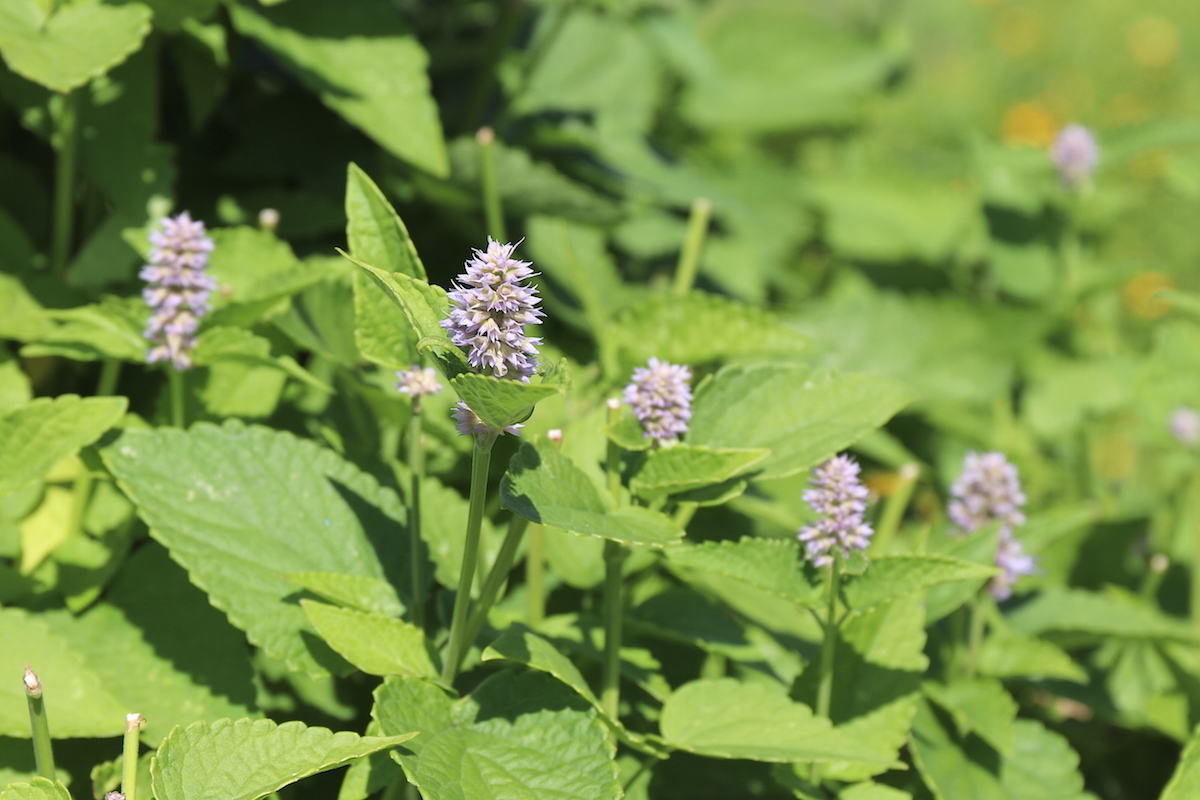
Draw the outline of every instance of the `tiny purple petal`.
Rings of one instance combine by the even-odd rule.
[[[1000,532],[995,564],[1002,570],[1002,574],[996,576],[989,582],[989,590],[997,601],[1001,601],[1009,598],[1012,594],[1012,586],[1019,577],[1036,574],[1036,558],[1025,553],[1022,544],[1016,539],[1008,528],[1003,528]]]
[[[484,442],[494,434],[494,430],[463,402],[459,401],[452,412],[458,433],[463,436],[473,436],[478,442]],[[512,435],[520,435],[519,429],[524,426],[521,422],[507,427],[500,432]]]

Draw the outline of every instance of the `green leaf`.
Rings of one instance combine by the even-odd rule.
[[[1063,737],[1047,730],[1039,722],[1020,718],[1013,723],[1014,743],[1012,757],[1006,757],[998,753],[982,739],[973,735],[958,737],[926,702],[921,702],[915,717],[911,747],[917,767],[936,800],[958,800],[963,797],[978,800],[1083,800],[1090,796],[1083,791],[1083,780],[1077,771],[1078,757]]]
[[[861,374],[840,374],[799,365],[728,366],[697,393],[686,442],[717,448],[769,448],[772,454],[760,464],[760,479],[778,478],[802,472],[826,460],[887,421],[910,401],[911,395],[898,384],[887,379]]]
[[[994,629],[984,641],[979,654],[979,673],[997,678],[1010,678],[1025,677],[1037,680],[1057,678],[1083,684],[1088,682],[1087,672],[1059,647],[1045,640],[1019,633],[1006,626],[1000,629]]]
[[[600,703],[573,662],[553,644],[520,624],[513,624],[483,651],[481,661],[503,659],[523,664],[551,675],[571,688],[600,712]]]
[[[685,684],[673,693],[664,706],[660,723],[664,739],[672,746],[706,756],[784,763],[833,759],[877,761],[871,750],[831,735],[834,728],[828,720],[815,716],[808,706],[791,701],[783,687],[765,683],[741,683],[729,677],[715,680],[698,680]],[[879,764],[885,769],[891,762],[883,759]]]
[[[154,796],[160,800],[257,800],[303,778],[340,766],[353,759],[402,744],[418,734],[414,732],[384,737],[363,737],[350,732],[333,732],[325,728],[305,726],[302,722],[288,722],[281,725],[269,720],[225,720],[210,723],[198,722],[185,728],[177,727],[159,748],[152,769]]]
[[[871,559],[870,567],[862,574],[847,581],[844,589],[846,601],[852,610],[864,611],[876,605],[910,592],[920,591],[940,584],[968,580],[984,580],[999,572],[994,568],[946,556],[884,556]]]
[[[642,365],[652,356],[676,364],[699,364],[746,355],[796,356],[812,349],[809,340],[797,330],[785,324],[768,312],[726,297],[695,291],[683,297],[661,295],[648,298],[623,310],[617,317],[612,327],[625,364]]]
[[[229,327],[213,327],[199,335],[194,353],[194,363],[199,366],[213,366],[227,364],[237,364],[249,367],[265,367],[278,370],[328,394],[334,394],[334,389],[311,374],[289,356],[271,356],[271,342],[243,328]]]
[[[302,598],[301,605],[317,631],[334,650],[359,669],[368,674],[383,676],[394,674],[406,674],[421,677],[436,677],[438,673],[430,656],[423,631],[410,623],[372,613],[340,608]]]
[[[253,677],[244,637],[208,602],[208,598],[188,581],[186,573],[168,557],[166,550],[155,543],[139,547],[125,562],[113,583],[107,588],[104,600],[77,617],[64,611],[46,615],[50,628],[83,657],[125,709],[137,709],[148,720],[141,738],[155,746],[176,725],[231,716],[244,716],[255,712]],[[161,614],[161,609],[170,609],[170,615]]]
[[[31,342],[53,329],[53,324],[42,308],[16,276],[0,273],[0,338]]]
[[[143,333],[148,312],[144,303],[139,297],[135,303],[124,303],[110,300],[100,304],[47,312],[47,316],[62,323],[22,349],[22,355],[28,357],[58,355],[80,361],[91,361],[109,358],[125,361],[143,362],[148,345]]]
[[[769,449],[731,448],[721,449],[681,444],[672,447],[655,449],[649,453],[643,465],[632,478],[630,486],[635,493],[648,497],[671,494],[721,483],[745,472],[771,454]]]
[[[621,797],[613,746],[595,711],[569,687],[549,675],[530,670],[509,670],[488,678],[469,696],[451,705],[440,690],[416,679],[388,679],[377,692],[374,714],[386,732],[405,728],[423,731],[420,737],[394,755],[427,800],[471,800],[484,797],[505,800],[550,797],[560,800],[616,800]]]
[[[948,684],[928,682],[923,687],[926,695],[950,714],[954,721],[960,738],[973,732],[1003,755],[1012,756],[1015,740],[1013,725],[1018,709],[1017,703],[997,680],[977,679],[956,679]]]
[[[0,792],[0,800],[72,800],[70,793],[61,781],[51,781],[43,777],[35,777],[30,783],[11,783]]]
[[[39,398],[24,407],[0,416],[0,496],[4,496],[42,477],[58,462],[97,440],[123,417],[128,401],[123,397],[93,398],[82,399],[75,395],[62,395],[56,398]]]
[[[503,506],[533,521],[574,533],[594,536],[627,544],[638,544],[660,547],[677,542],[685,532],[666,516],[645,508],[631,507],[614,510],[589,477],[544,438],[531,442],[524,442],[513,458],[499,488]]]
[[[286,574],[286,578],[323,599],[339,605],[387,617],[400,618],[404,608],[397,595],[394,587],[386,581],[361,575],[347,575],[335,573],[312,571]]]
[[[824,605],[823,590],[819,583],[811,583],[801,568],[799,545],[795,540],[779,540],[745,537],[737,542],[709,542],[698,545],[672,548],[665,552],[670,566],[713,573],[755,586],[777,596],[807,607],[818,608]]]
[[[1160,800],[1189,800],[1200,795],[1200,733],[1195,733],[1187,742],[1174,773],[1161,795]],[[1,796],[0,800],[7,800]]]
[[[144,5],[133,3],[118,6],[97,2],[79,2],[58,6],[51,15],[45,6],[36,0],[9,0],[0,6],[0,52],[13,72],[60,93],[66,93],[109,71],[138,50],[151,29],[151,11]]]
[[[270,309],[281,301],[328,277],[330,270],[330,259],[300,261],[287,243],[279,239],[271,232],[246,226],[214,229],[211,234],[215,247],[210,255],[209,272],[221,286],[220,296],[227,298],[232,307],[220,307],[205,321],[208,326],[226,325],[250,325],[256,323],[263,309]],[[244,319],[233,316],[240,306],[247,310]]]
[[[445,290],[401,273],[389,273],[347,255],[348,259],[357,265],[405,316],[418,338],[418,350],[428,349],[441,368],[443,375],[451,378],[469,371],[466,355],[457,347],[452,344],[445,329],[439,323],[448,316],[449,303]]]
[[[1137,599],[1100,594],[1078,589],[1052,588],[1040,594],[1007,617],[1016,630],[1026,634],[1049,634],[1076,635],[1091,639],[1112,637],[1135,639],[1164,639],[1174,641],[1195,641],[1197,635],[1190,626],[1160,613]]]
[[[381,292],[365,273],[358,271],[353,275],[354,309],[354,340],[357,348],[364,358],[391,370],[408,369],[416,360],[416,338],[412,327],[405,316],[385,293]]]
[[[0,641],[7,643],[0,651],[0,673],[20,676],[26,664],[32,667],[43,683],[46,713],[51,722],[54,736],[62,738],[119,736],[123,728],[124,715],[129,710],[110,693],[101,678],[90,668],[87,658],[54,633],[44,620],[15,608],[0,609]],[[0,735],[27,739],[31,736],[27,698],[19,679],[0,683]]]
[[[190,579],[208,593],[212,602],[265,653],[317,678],[347,669],[346,663],[315,637],[310,623],[294,599],[298,589],[285,574],[321,570],[388,581],[399,588],[401,597],[411,597],[405,554],[409,552],[403,509],[393,493],[333,453],[290,434],[231,421],[220,427],[202,423],[187,430],[128,431],[102,453],[106,463],[151,529],[152,535],[170,549],[172,557],[188,570]]]
[[[280,57],[283,67],[319,96],[324,103],[369,136],[391,154],[440,178],[448,175],[449,167],[436,105],[430,93],[426,69],[428,57],[423,47],[385,0],[370,0],[338,8],[318,0],[294,0],[277,8],[262,10],[238,2],[228,6],[234,27]]]
[[[479,416],[481,420],[495,430],[502,430],[511,425],[528,419],[535,405],[543,399],[565,393],[562,386],[550,384],[534,384],[498,378],[488,375],[465,373],[451,379],[450,383],[464,403]]]
[[[354,163],[348,165],[345,201],[345,210],[347,218],[346,236],[350,253],[363,262],[394,273],[401,273],[420,280],[427,280],[426,270],[419,257],[406,227],[384,194],[365,172]]]

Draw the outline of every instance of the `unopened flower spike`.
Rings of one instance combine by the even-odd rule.
[[[138,275],[149,284],[143,291],[143,297],[153,313],[147,322],[144,335],[151,345],[146,354],[147,363],[170,362],[174,369],[182,371],[192,367],[191,353],[195,346],[199,320],[210,311],[209,296],[215,288],[215,281],[205,273],[214,242],[206,234],[203,221],[193,221],[186,211],[175,217],[161,219],[161,230],[152,231],[149,237],[152,247],[147,264]]]
[[[692,376],[691,367],[671,364],[651,356],[646,367],[635,368],[630,383],[624,388],[623,401],[630,405],[642,426],[644,438],[650,438],[662,443],[674,442],[687,431],[692,414],[691,407],[692,395],[689,383]]]
[[[952,522],[966,533],[970,533],[988,523],[997,520],[1007,529],[1024,524],[1026,515],[1020,510],[1027,500],[1021,489],[1016,467],[1008,462],[1003,453],[997,452],[976,453],[971,451],[965,456],[962,473],[950,490],[952,499],[948,507],[948,515]]]
[[[1070,124],[1063,128],[1058,134],[1052,146],[1051,157],[1063,184],[1069,188],[1078,188],[1086,183],[1095,171],[1099,158],[1099,149],[1094,135],[1090,129],[1078,124]]]
[[[808,557],[817,568],[833,565],[835,551],[846,557],[852,550],[864,550],[868,545],[874,529],[863,519],[868,491],[859,481],[860,466],[848,456],[838,454],[814,470],[811,488],[803,492],[803,499],[822,516],[816,523],[800,528],[798,538],[804,545]]]
[[[417,399],[422,396],[435,394],[443,388],[437,379],[436,371],[432,367],[421,368],[418,364],[413,364],[410,369],[396,371],[397,380],[396,387],[401,393]]]
[[[466,271],[460,275],[448,295],[451,305],[449,316],[441,321],[455,345],[466,348],[470,367],[498,377],[527,381],[536,372],[539,338],[526,335],[525,326],[537,323],[545,314],[537,307],[540,302],[536,287],[521,282],[537,274],[530,269],[531,263],[512,258],[516,244],[501,244],[489,237],[486,250],[475,250],[473,258],[465,262]]]

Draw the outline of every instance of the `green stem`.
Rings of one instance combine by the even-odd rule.
[[[442,675],[442,682],[448,686],[452,685],[467,647],[466,632],[467,615],[478,556],[491,452],[495,439],[493,435],[483,442],[477,442],[473,454],[469,512],[464,551],[449,637],[449,645]]]
[[[697,273],[700,257],[707,234],[711,212],[711,202],[706,198],[700,197],[692,203],[686,238],[677,266],[673,290],[676,296],[686,295],[692,288]]]
[[[126,800],[136,800],[139,742],[139,733],[145,722],[139,713],[127,714],[123,745],[122,793]]]
[[[418,628],[424,629],[425,619],[422,560],[421,489],[424,472],[424,448],[423,443],[422,408],[419,396],[414,396],[413,400],[408,433],[408,458],[411,477],[411,483],[409,503],[409,515],[410,561],[413,608],[412,621]]]
[[[78,96],[74,91],[62,95],[62,107],[57,134],[57,151],[55,183],[53,238],[51,244],[51,268],[56,275],[62,276],[65,272],[73,238],[74,208],[74,191],[77,155],[77,108]]]
[[[545,534],[542,524],[533,524],[528,532],[529,544],[526,556],[526,568],[525,576],[528,607],[527,621],[530,628],[536,629],[541,626],[545,616]]]
[[[508,531],[480,593],[480,597],[471,612],[467,628],[467,641],[474,641],[482,629],[487,617],[511,571],[517,550],[529,524],[529,519],[514,514],[510,521]]]
[[[168,367],[167,372],[168,374],[173,426],[181,429],[185,428],[185,379],[183,371]]]
[[[107,358],[102,362],[101,370],[97,385],[96,396],[112,396],[115,392],[119,379],[122,366],[122,362],[113,358]]]
[[[604,548],[605,570],[605,618],[606,622],[605,655],[601,701],[602,708],[614,720],[618,718],[620,701],[620,656],[623,620],[623,565],[628,550],[618,542],[606,540]]]
[[[488,233],[499,242],[506,242],[507,238],[495,162],[495,133],[491,127],[483,127],[476,133],[476,140],[479,147],[480,174],[483,202]]]
[[[836,649],[838,637],[837,603],[840,560],[835,553],[833,563],[830,568],[828,577],[827,616],[824,626],[824,635],[820,652],[821,668],[818,688],[816,712],[819,717],[830,719]],[[820,762],[813,764],[811,772],[811,782],[818,785],[820,781]]]
[[[27,664],[24,673],[24,684],[30,716],[32,737],[35,760],[35,768],[38,775],[52,781],[56,779],[51,737],[43,701],[43,687],[38,677]]]
[[[911,500],[920,469],[915,463],[909,463],[902,466],[899,471],[899,483],[885,501],[875,534],[869,547],[872,554],[885,554],[888,546],[898,530],[900,522]]]
[[[986,626],[985,601],[981,594],[987,589],[982,589],[974,598],[971,604],[971,616],[967,644],[967,655],[965,667],[965,677],[969,679],[975,677],[978,669],[981,650]]]

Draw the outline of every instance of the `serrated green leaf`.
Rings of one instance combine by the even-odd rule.
[[[1111,637],[1138,639],[1164,639],[1174,641],[1196,641],[1196,634],[1190,626],[1160,613],[1134,598],[1123,599],[1079,589],[1051,588],[1040,594],[1011,614],[1008,619],[1015,629],[1026,634],[1074,634],[1090,638]]]
[[[0,609],[0,641],[7,643],[0,651],[0,673],[21,676],[27,663],[37,673],[44,687],[44,704],[55,736],[64,738],[118,736],[124,727],[124,714],[129,710],[110,693],[99,676],[91,669],[85,656],[72,648],[51,630],[44,620],[19,609]],[[0,682],[0,735],[28,739],[30,735],[28,701],[20,680]]]
[[[1189,800],[1200,795],[1200,733],[1194,733],[1187,743],[1180,757],[1179,762],[1169,782],[1163,791],[1160,800]]]
[[[624,309],[616,318],[612,327],[626,364],[641,365],[652,356],[672,363],[699,364],[746,355],[796,356],[812,349],[808,338],[766,311],[728,298],[694,291],[686,296],[654,296]]]
[[[731,366],[721,370],[713,381],[700,389],[694,402],[687,443],[712,447],[769,448],[772,454],[759,465],[761,479],[785,477],[814,467],[888,420],[912,399],[908,391],[891,380],[860,374],[842,374],[800,365]]]
[[[953,717],[959,737],[964,737],[969,733],[974,733],[1003,755],[1012,756],[1015,740],[1013,726],[1018,710],[1017,703],[997,680],[975,678],[971,679],[956,679],[947,684],[928,682],[923,687],[925,694]]]
[[[650,452],[643,465],[634,475],[629,485],[635,493],[648,497],[677,493],[722,483],[749,470],[770,455],[769,449],[733,448],[719,449],[692,445],[681,444],[667,448],[660,448]]]
[[[208,598],[188,581],[186,573],[155,543],[139,547],[127,560],[105,594],[105,599],[77,617],[64,611],[46,615],[51,629],[85,658],[111,694],[127,709],[137,709],[148,720],[141,737],[154,746],[176,725],[256,712],[253,676],[244,637],[208,602]],[[165,608],[172,610],[169,616],[160,612]]]
[[[43,777],[35,777],[30,783],[14,783],[7,786],[0,792],[0,800],[72,800],[70,793],[61,781],[52,781]]]
[[[0,496],[4,496],[42,477],[58,462],[97,440],[121,419],[128,405],[125,397],[99,397],[82,399],[75,395],[62,395],[56,398],[39,398],[27,405],[0,417]]]
[[[532,442],[524,442],[512,460],[499,488],[503,506],[533,521],[564,530],[630,544],[639,544],[659,547],[677,542],[685,532],[666,516],[642,507],[630,507],[614,510],[588,477],[555,447],[543,439]]]
[[[345,202],[347,220],[346,235],[350,253],[357,259],[393,273],[401,273],[420,280],[427,281],[426,271],[411,240],[407,228],[383,193],[365,172],[352,162],[348,167]]]
[[[968,580],[984,580],[997,573],[997,569],[945,556],[906,556],[884,556],[871,559],[870,565],[863,574],[847,581],[844,590],[844,596],[849,607],[857,611],[862,611],[907,593],[922,590],[945,583]]]
[[[151,10],[141,4],[111,5],[99,2],[73,3],[57,7],[52,14],[36,0],[9,0],[0,6],[0,52],[13,72],[60,93],[66,93],[105,73],[125,60],[139,48],[151,29]]]
[[[301,779],[342,765],[351,760],[401,744],[418,735],[416,731],[384,737],[363,737],[350,732],[333,732],[325,728],[306,726],[300,722],[276,723],[270,720],[225,719],[210,723],[202,722],[175,729],[159,748],[152,769],[154,796],[160,800],[257,800]]]
[[[575,665],[550,642],[520,624],[514,624],[508,628],[484,650],[481,660],[486,661],[501,659],[517,662],[554,676],[572,689],[599,711],[600,703]]]
[[[365,273],[358,271],[353,276],[354,306],[354,327],[355,345],[364,358],[391,370],[409,369],[416,359],[416,338],[412,327],[402,312],[374,283]]]
[[[426,68],[429,57],[415,36],[407,29],[387,2],[373,0],[339,8],[320,2],[295,0],[277,8],[263,11],[241,3],[229,4],[230,15],[237,32],[254,39],[281,58],[281,63],[327,105],[393,155],[441,178],[449,174],[448,161],[436,105],[430,93]]]
[[[488,678],[470,695],[451,705],[443,692],[421,681],[389,678],[377,692],[374,712],[385,732],[407,727],[423,731],[421,736],[394,755],[428,800],[472,800],[485,797],[506,800],[551,797],[561,800],[617,800],[621,794],[612,744],[594,709],[567,686],[550,675],[530,670],[509,670]]]
[[[220,427],[201,423],[188,430],[129,431],[103,452],[104,460],[157,538],[222,611],[269,655],[317,678],[348,666],[313,635],[312,627],[294,598],[298,587],[283,575],[296,572],[329,571],[388,581],[398,587],[401,598],[411,596],[404,554],[409,553],[403,508],[395,494],[333,453],[290,434],[231,421]]]
[[[795,540],[776,540],[745,537],[737,542],[709,542],[697,546],[673,548],[666,551],[669,565],[691,570],[700,570],[724,576],[757,587],[777,596],[808,607],[819,608],[824,604],[823,589],[819,584],[810,582],[801,568],[799,546]]]
[[[741,683],[733,678],[692,681],[676,690],[664,706],[660,723],[664,739],[672,746],[706,756],[784,763],[836,759],[875,761],[877,757],[869,750],[832,736],[833,727],[828,720],[815,716],[808,706],[791,701],[783,687],[764,683]],[[884,760],[879,763],[885,769],[892,762]]]
[[[911,745],[917,767],[936,800],[957,800],[968,797],[977,800],[1084,800],[1083,781],[1077,770],[1079,759],[1063,737],[1044,728],[1041,723],[1026,718],[1014,721],[1014,744],[1012,757],[1001,756],[980,738],[973,736],[961,738],[951,731],[926,702],[920,702],[915,720]]]
[[[549,384],[534,384],[498,378],[488,375],[465,373],[451,379],[450,383],[464,403],[479,416],[481,420],[495,430],[502,430],[515,423],[521,422],[529,417],[535,405],[542,400],[564,392],[561,386]]]
[[[336,604],[387,617],[400,618],[404,608],[397,595],[394,587],[386,581],[361,575],[346,575],[335,573],[311,571],[286,574],[286,578],[323,599]]]
[[[438,672],[429,653],[423,630],[403,621],[372,613],[340,608],[302,598],[301,605],[318,632],[332,648],[357,668],[368,674],[383,676],[394,674],[406,674],[421,677],[436,677]]]
[[[99,304],[63,310],[48,311],[46,316],[62,323],[22,349],[22,355],[29,357],[48,355],[58,355],[80,361],[91,361],[108,358],[134,362],[143,362],[148,345],[143,333],[148,312],[139,297],[137,304],[110,301]]]
[[[401,273],[389,273],[342,253],[363,271],[406,317],[418,339],[418,350],[428,350],[448,379],[469,371],[466,355],[457,347],[452,344],[445,330],[439,323],[448,315],[449,302],[443,289]]]

